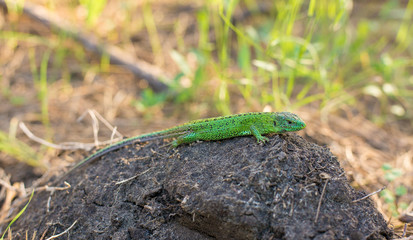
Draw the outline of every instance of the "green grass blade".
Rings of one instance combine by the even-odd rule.
[[[49,116],[48,101],[48,87],[47,76],[48,62],[50,57],[51,51],[49,48],[44,54],[41,62],[40,69],[40,83],[39,96],[41,103],[42,121],[45,126],[50,126]]]
[[[6,234],[8,230],[15,221],[23,214],[30,203],[32,199],[32,198],[34,195],[34,190],[33,190],[30,197],[28,202],[25,206],[13,219],[9,224],[3,233],[2,238],[1,236],[0,240],[3,240],[5,235]]]
[[[152,8],[152,2],[148,0],[145,0],[143,6],[142,10],[143,14],[143,18],[145,26],[149,35],[149,39],[153,53],[153,55],[158,57],[154,60],[159,63],[158,64],[162,66],[163,64],[162,51],[162,47],[158,32],[156,25],[155,19],[153,15]]]
[[[80,3],[86,8],[87,12],[87,20],[86,18],[87,23],[89,26],[93,26],[97,21],[105,6],[106,6],[107,0],[80,0]]]
[[[27,164],[34,167],[40,167],[45,168],[45,167],[40,161],[40,157],[31,147],[20,141],[16,139],[10,138],[8,134],[2,131],[0,131],[0,151],[5,153],[17,159],[18,160]]]

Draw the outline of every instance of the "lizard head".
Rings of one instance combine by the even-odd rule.
[[[305,122],[299,117],[295,114],[288,112],[279,112],[274,114],[274,120],[273,124],[275,129],[276,129],[275,133],[280,133],[296,131],[300,130],[305,128],[306,126]]]

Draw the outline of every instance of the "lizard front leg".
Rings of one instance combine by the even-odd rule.
[[[253,125],[251,125],[250,128],[251,133],[256,137],[257,141],[257,143],[263,142],[264,143],[269,140],[267,137],[261,135],[261,134],[257,128]]]

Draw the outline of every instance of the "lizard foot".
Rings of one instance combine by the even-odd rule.
[[[269,141],[269,138],[268,138],[264,136],[259,136],[261,137],[257,138],[257,143],[263,143],[263,144]]]

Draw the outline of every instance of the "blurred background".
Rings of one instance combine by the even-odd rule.
[[[61,173],[68,166],[88,155],[93,146],[106,144],[123,136],[129,137],[167,128],[195,119],[255,111],[293,111],[307,122],[307,129],[298,133],[309,141],[329,148],[337,156],[353,187],[367,193],[383,190],[371,197],[378,208],[396,231],[401,232],[404,226],[398,219],[400,215],[413,209],[412,185],[413,181],[413,0],[376,0],[370,1],[328,0],[292,1],[212,0],[206,1],[138,0],[42,0],[0,1],[0,200],[1,206],[0,221],[7,222],[13,217],[8,215],[12,202],[31,193],[31,186],[39,186],[42,179]]]

